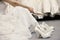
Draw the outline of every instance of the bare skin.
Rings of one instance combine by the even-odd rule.
[[[2,0],[10,4],[15,7],[16,6],[20,6],[24,8],[26,8],[32,13],[34,13],[33,8],[27,6],[20,3],[20,2],[13,0],[15,1],[9,0]]]

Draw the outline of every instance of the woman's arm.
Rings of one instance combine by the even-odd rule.
[[[16,6],[20,6],[26,8],[31,12],[34,13],[33,8],[26,6],[16,1],[8,0],[4,0],[4,1],[9,3],[10,4],[15,7]]]

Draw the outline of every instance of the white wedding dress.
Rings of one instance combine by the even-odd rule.
[[[21,3],[33,8],[35,13],[39,13],[42,14],[49,12],[51,12],[51,15],[53,15],[59,12],[59,6],[57,2],[57,0],[16,0],[18,1],[22,2]]]
[[[4,3],[0,2],[0,40],[30,40],[27,38],[31,38],[31,36],[32,36],[30,31],[29,28],[34,29],[35,26],[38,26],[38,23],[28,10],[24,8],[20,7],[19,6],[15,7],[12,6],[7,3],[6,2],[6,6]],[[33,31],[32,29],[31,31]]]

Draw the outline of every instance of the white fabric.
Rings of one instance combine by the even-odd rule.
[[[43,0],[43,13],[50,12],[51,12],[50,9],[51,9],[50,0]]]
[[[31,7],[34,9],[35,13],[41,13],[42,12],[42,8],[39,7],[42,7],[41,2],[42,4],[42,0],[16,0],[18,1],[24,5]],[[38,6],[38,4],[39,4],[39,5]]]
[[[31,34],[29,28],[30,26],[33,30],[35,26],[40,25],[38,23],[28,10],[24,8],[20,7],[16,6],[18,7],[13,7],[7,3],[6,2],[7,8],[5,7],[6,8],[5,13],[1,13],[0,11],[0,40],[28,40],[29,37],[30,39],[32,35]],[[1,4],[2,7],[0,8],[4,7],[4,5],[2,6]],[[4,12],[3,10],[5,9],[1,10]]]
[[[47,12],[51,12],[52,16],[53,15],[59,12],[59,7],[57,1],[58,0],[17,0],[21,2],[19,3],[21,3],[28,6],[33,8],[35,13],[38,13],[43,14]],[[43,15],[42,14],[42,16],[43,16]]]
[[[57,0],[50,0],[51,6],[51,15],[53,15],[57,13],[59,13],[59,6],[57,2]]]

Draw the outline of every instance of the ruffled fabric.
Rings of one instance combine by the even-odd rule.
[[[7,7],[4,14],[0,14],[0,34],[1,36],[0,36],[0,40],[29,40],[29,38],[31,38],[32,35],[31,35],[31,32],[33,32],[35,27],[39,25],[38,23],[32,15],[28,10],[22,7],[19,7],[19,6],[14,7],[8,4],[8,3],[6,3]],[[29,28],[31,29],[29,30]],[[30,31],[32,31],[30,32]]]
[[[45,13],[51,12],[51,15],[53,15],[57,13],[59,13],[59,4],[58,6],[57,0],[18,0],[16,0],[21,2],[19,3],[21,3],[28,6],[33,8],[35,13],[38,13],[43,14],[42,17],[44,14]],[[38,15],[37,14],[37,16],[38,16]]]
[[[28,40],[28,38],[31,38],[32,35],[31,34],[29,30],[28,25],[26,25],[24,20],[25,20],[24,13],[27,13],[24,10],[22,10],[23,8],[19,8],[20,10],[18,11],[18,9],[17,9],[19,7],[15,8],[8,4],[7,4],[8,5],[6,9],[5,14],[0,14],[0,34],[1,36],[0,37],[1,39],[0,40]],[[23,19],[24,18],[24,19]],[[22,19],[23,19],[23,20]]]

